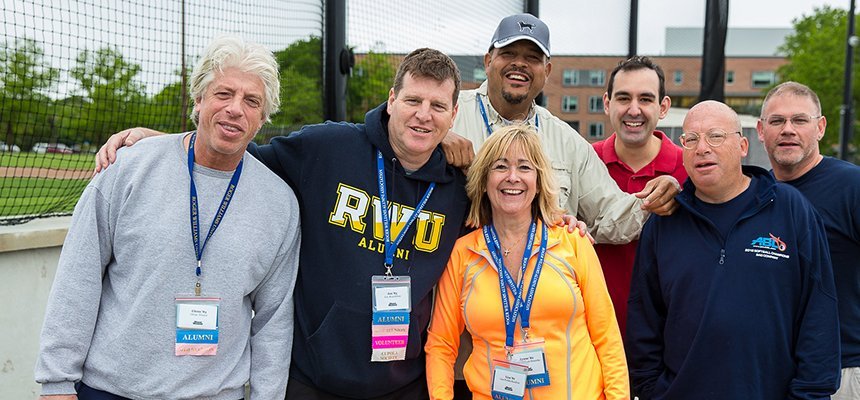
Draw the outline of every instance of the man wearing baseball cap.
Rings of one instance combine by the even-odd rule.
[[[531,14],[526,13],[509,16],[501,20],[494,33],[484,60],[487,79],[478,89],[461,91],[459,98],[460,110],[449,133],[443,143],[448,161],[456,166],[467,167],[486,138],[496,129],[515,122],[525,123],[534,127],[539,133],[544,149],[549,156],[560,187],[559,199],[563,208],[586,223],[595,240],[600,243],[624,244],[636,239],[650,211],[663,216],[672,212],[676,206],[673,198],[681,186],[671,175],[654,178],[638,193],[628,194],[620,190],[591,146],[569,125],[535,103],[551,72],[549,30],[545,23]]]

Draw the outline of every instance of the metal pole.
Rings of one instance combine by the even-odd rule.
[[[181,123],[180,128],[183,133],[187,130],[188,111],[187,113],[188,103],[186,59],[185,49],[186,51],[185,39],[186,19],[185,0],[181,1],[181,47],[180,51],[181,59],[181,67],[180,71],[181,77],[181,106],[182,114],[180,118]]]
[[[328,120],[341,121],[346,120],[346,105],[347,75],[350,66],[343,66],[344,53],[348,53],[346,46],[346,0],[325,0],[325,22],[323,51],[324,71],[324,118]]]
[[[638,0],[630,0],[630,15],[628,37],[628,58],[630,58],[637,55],[638,33]]]
[[[854,36],[855,28],[855,0],[850,0],[850,4],[848,16],[848,24],[846,46],[843,103],[841,111],[841,115],[842,119],[841,124],[839,158],[843,160],[849,160],[850,156],[849,145],[851,141],[853,130],[853,101],[852,97],[853,77],[853,49],[857,44],[858,39]]]
[[[526,14],[527,13],[534,15],[534,16],[539,18],[539,0],[526,0],[524,6]]]

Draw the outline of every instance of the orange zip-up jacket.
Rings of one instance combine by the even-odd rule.
[[[530,338],[544,337],[547,368],[550,376],[550,386],[527,389],[525,399],[536,400],[551,399],[555,400],[630,399],[627,366],[621,336],[599,262],[591,243],[576,232],[570,235],[563,227],[553,227],[548,230],[547,252],[533,302],[530,320]],[[480,229],[458,239],[438,286],[435,306],[426,344],[428,385],[431,399],[453,399],[454,367],[460,336],[465,327],[472,335],[473,351],[464,367],[464,376],[475,400],[490,399],[493,359],[505,359],[505,328],[498,274]],[[539,228],[525,275],[527,288],[535,268],[540,241]],[[522,334],[518,322],[515,341],[521,342]]]

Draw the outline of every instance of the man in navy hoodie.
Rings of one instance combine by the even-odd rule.
[[[828,399],[839,386],[839,334],[836,294],[824,226],[812,207],[795,188],[776,182],[768,172],[760,168],[740,165],[749,148],[736,113],[724,104],[708,100],[693,107],[684,118],[682,141],[684,165],[689,177],[677,199],[681,207],[670,217],[653,216],[646,224],[640,240],[629,301],[626,346],[634,391],[642,399],[742,399],[749,400]]]
[[[827,233],[839,305],[842,379],[839,391],[833,396],[834,400],[860,400],[860,263],[860,174],[860,166],[834,158],[822,156],[819,151],[819,141],[824,137],[827,121],[822,114],[818,96],[807,86],[794,82],[785,82],[772,89],[766,96],[757,128],[760,141],[764,144],[769,156],[775,178],[797,188],[812,204],[821,217]]]
[[[364,124],[330,122],[307,126],[289,136],[276,138],[267,146],[250,145],[247,150],[291,186],[300,204],[302,240],[295,292],[295,332],[286,398],[306,400],[325,399],[427,399],[424,346],[431,313],[432,291],[462,230],[468,206],[463,172],[448,164],[439,144],[452,125],[456,115],[460,80],[459,71],[451,58],[436,50],[423,48],[408,54],[399,67],[387,102],[368,112]],[[371,276],[386,274],[389,265],[392,275],[411,278],[408,300],[411,309],[406,323],[391,330],[373,324]],[[104,147],[112,149],[135,142],[143,131],[149,136],[158,132],[137,128],[114,135]],[[382,354],[372,344],[372,332],[396,330],[390,337],[397,345]],[[383,210],[390,210],[390,222],[383,220]],[[387,260],[386,247],[391,250],[391,261]]]

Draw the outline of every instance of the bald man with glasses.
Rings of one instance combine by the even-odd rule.
[[[749,148],[736,113],[723,103],[708,101],[693,106],[683,122],[683,163],[689,177],[676,200],[681,206],[672,216],[654,216],[645,224],[639,244],[628,306],[626,349],[634,392],[642,399],[741,399],[754,400],[825,399],[835,392],[839,383],[839,339],[836,294],[824,226],[812,206],[796,190],[775,180],[765,169],[740,165]]]

